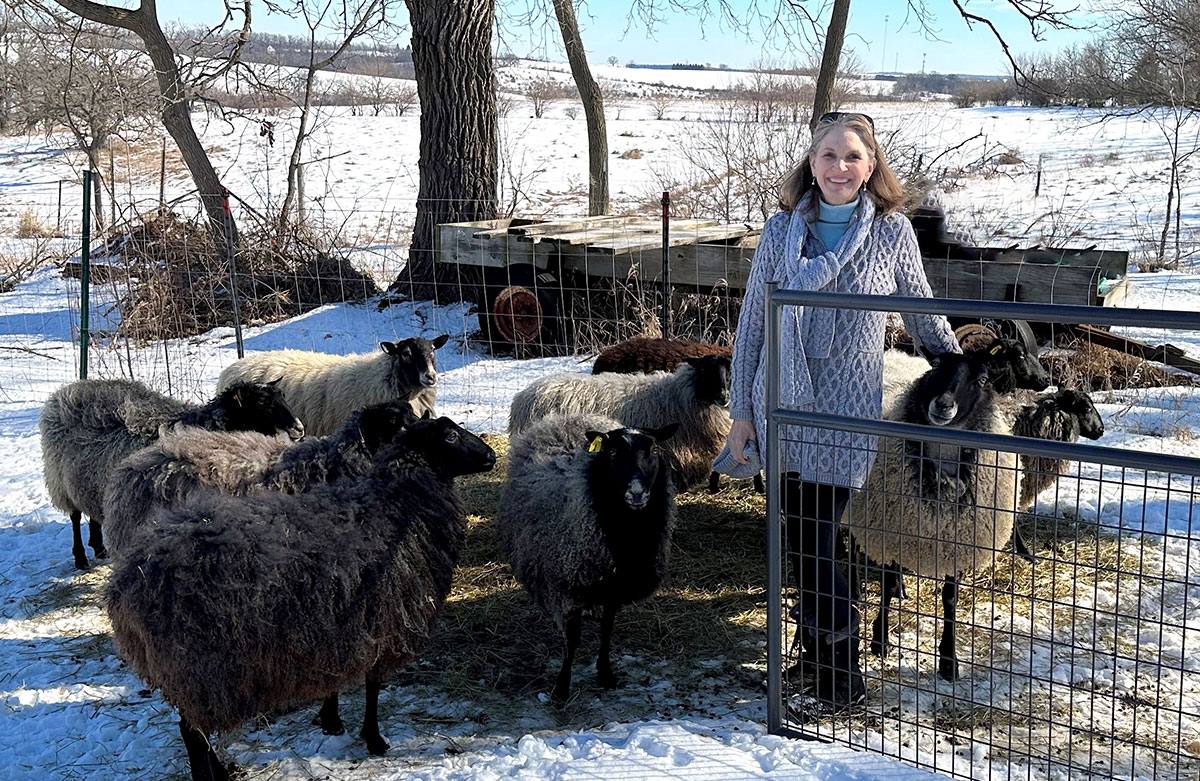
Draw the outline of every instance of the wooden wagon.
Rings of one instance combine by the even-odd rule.
[[[480,324],[490,342],[514,344],[553,343],[570,347],[561,326],[573,297],[589,294],[589,281],[602,280],[627,286],[628,291],[657,294],[662,280],[662,221],[635,217],[590,217],[567,220],[543,221],[515,218],[440,224],[435,242],[438,262],[480,267],[484,278],[485,303],[479,312]],[[971,259],[924,257],[925,270],[936,297],[1117,306],[1124,298],[1128,252],[1095,249],[1007,248],[971,247]],[[739,298],[746,285],[761,226],[742,223],[724,224],[714,220],[672,219],[669,225],[668,259],[671,287],[676,291],[726,295]]]

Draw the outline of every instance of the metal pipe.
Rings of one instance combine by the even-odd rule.
[[[1173,329],[1200,330],[1200,313],[1174,310],[1144,310],[1078,305],[984,301],[980,300],[890,296],[810,291],[779,290],[774,298],[777,306],[790,305],[905,313],[1029,320],[1041,322],[1076,323]]]
[[[89,329],[90,265],[91,211],[92,170],[83,170],[83,204],[82,227],[81,267],[80,326],[80,354],[79,377],[82,381],[88,378],[88,350],[90,338]]]
[[[783,723],[782,680],[783,649],[782,602],[782,518],[780,512],[780,467],[778,449],[778,416],[767,414],[766,448],[764,468],[766,472],[766,506],[768,554],[767,615],[768,630],[767,665],[767,729],[772,735],[779,732]],[[766,370],[767,374],[766,403],[769,412],[779,408],[780,317],[782,309],[772,304],[778,285],[774,281],[766,284],[765,331],[765,345],[767,352]]]
[[[1008,452],[1015,452],[1042,457],[1118,466],[1149,471],[1187,474],[1200,476],[1200,458],[1094,445],[1059,442],[1011,435],[884,420],[862,419],[832,414],[773,407],[768,426],[775,421],[791,425],[816,427],[865,434]]]
[[[670,191],[664,191],[661,198],[662,212],[662,295],[661,330],[663,338],[670,338],[671,302],[669,246]]]

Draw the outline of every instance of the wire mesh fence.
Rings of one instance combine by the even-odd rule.
[[[879,422],[790,410],[769,398],[768,493],[770,548],[769,718],[771,729],[858,746],[960,778],[1196,778],[1200,770],[1200,660],[1194,612],[1200,592],[1195,559],[1200,458],[1015,437],[992,417],[967,428],[914,425],[912,412],[926,402],[884,398],[893,420]],[[962,310],[1069,323],[1086,312],[1083,308],[886,299],[782,292],[771,305],[831,305],[954,313]],[[842,458],[878,452],[860,491],[804,482],[784,471],[795,448],[819,448],[838,438]],[[1179,328],[1194,320],[1188,312],[1106,312],[1091,318],[1116,324]],[[1033,401],[1019,394],[993,402],[1009,422]],[[768,365],[779,365],[777,342]]]

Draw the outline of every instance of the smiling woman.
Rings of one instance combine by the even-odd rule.
[[[753,261],[737,331],[731,375],[731,429],[726,445],[738,463],[746,462],[745,445],[758,442],[760,460],[764,460],[766,363],[763,359],[764,288],[769,281],[793,290],[819,290],[882,295],[930,296],[913,228],[899,210],[905,194],[875,137],[872,119],[863,114],[837,112],[820,117],[804,160],[784,181],[780,196],[781,212],[767,221]],[[844,572],[834,556],[835,531],[852,492],[862,487],[875,458],[875,438],[844,432],[785,426],[780,434],[783,496],[790,564],[799,599],[795,609],[805,653],[793,675],[811,677],[818,699],[835,706],[862,699],[866,692],[855,645],[859,615]],[[879,418],[882,410],[883,339],[886,313],[806,307],[786,309],[781,337],[781,402],[788,407],[860,418]],[[928,355],[960,351],[944,317],[904,316],[906,328]]]

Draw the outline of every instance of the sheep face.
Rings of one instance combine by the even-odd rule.
[[[700,404],[709,404],[725,407],[729,405],[730,395],[731,360],[728,356],[712,355],[710,356],[687,358],[685,362],[695,370],[695,388],[697,400]]]
[[[649,503],[662,473],[666,473],[667,465],[659,444],[670,437],[678,428],[676,423],[657,429],[620,428],[608,432],[588,431],[586,450],[592,457],[590,473],[593,484],[592,495],[615,498],[619,496],[629,510],[639,511],[645,509]]]
[[[1065,389],[1057,392],[1055,396],[1055,403],[1059,408],[1075,417],[1078,422],[1079,434],[1089,439],[1096,440],[1103,436],[1105,430],[1102,419],[1089,396],[1081,391],[1070,389]]]
[[[1002,385],[1001,378],[1009,379],[1013,389],[1020,388],[1041,391],[1050,385],[1051,377],[1036,355],[1030,353],[1019,340],[998,337],[985,352],[990,358],[989,367],[993,382],[998,386]]]
[[[366,407],[356,415],[354,423],[357,427],[359,436],[367,452],[373,455],[386,445],[394,441],[403,429],[418,421],[410,403],[402,401],[395,401]]]
[[[935,356],[931,359],[932,368],[914,383],[910,402],[924,417],[926,422],[939,426],[956,426],[969,417],[979,403],[992,393],[988,373],[986,354],[971,354],[963,355],[949,353]]]
[[[293,413],[284,400],[283,393],[277,386],[279,379],[268,383],[239,382],[219,393],[215,400],[215,417],[223,429],[229,431],[251,431],[270,436],[285,431],[292,440],[300,440],[304,434],[304,425]]]
[[[431,341],[420,337],[413,337],[397,342],[380,342],[381,350],[392,357],[392,382],[396,388],[406,390],[421,388],[433,388],[437,383],[438,376],[435,351],[443,346],[449,338],[447,334],[442,334]]]
[[[494,467],[496,460],[495,452],[481,438],[465,429],[447,417],[434,418],[427,411],[424,416],[414,422],[402,431],[392,446],[384,448],[377,457],[377,463],[382,462],[385,469],[393,462],[404,461],[410,453],[416,452],[440,475],[447,478],[490,471]]]

